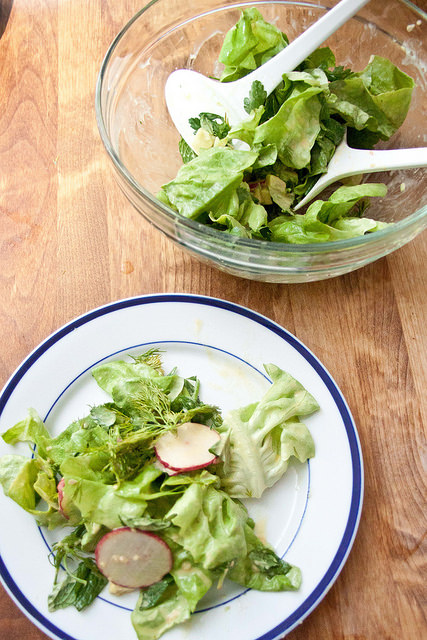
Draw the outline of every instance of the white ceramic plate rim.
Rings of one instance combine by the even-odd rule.
[[[260,636],[255,640],[273,640],[281,637],[290,631],[305,618],[321,601],[337,578],[345,563],[354,541],[360,519],[363,497],[363,462],[359,439],[354,422],[344,397],[330,374],[312,352],[294,336],[282,327],[266,317],[245,307],[221,299],[191,294],[174,294],[167,293],[140,296],[117,301],[97,308],[78,317],[55,332],[31,352],[14,373],[6,384],[0,396],[0,417],[3,412],[11,395],[19,384],[24,375],[43,354],[52,346],[78,327],[119,310],[141,305],[166,302],[203,305],[220,308],[228,312],[242,316],[260,325],[286,342],[301,355],[319,376],[327,388],[335,403],[345,427],[351,459],[352,487],[349,512],[346,525],[335,555],[322,578],[304,601],[278,625]],[[3,585],[20,609],[37,626],[51,637],[58,640],[76,640],[34,607],[25,594],[16,584],[3,559],[0,554],[0,579]]]

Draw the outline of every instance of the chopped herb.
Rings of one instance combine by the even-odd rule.
[[[264,88],[263,84],[259,80],[255,80],[252,84],[249,95],[249,97],[244,99],[244,109],[249,115],[251,112],[264,104],[267,98],[267,93]]]
[[[196,133],[201,128],[218,138],[221,139],[225,138],[230,130],[230,126],[227,122],[225,118],[217,114],[202,112],[199,117],[191,118],[189,119],[189,123]]]

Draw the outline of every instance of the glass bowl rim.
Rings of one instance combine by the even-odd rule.
[[[243,248],[257,251],[261,254],[290,253],[324,253],[367,246],[373,244],[378,244],[382,241],[400,234],[404,230],[427,216],[427,205],[423,206],[408,216],[380,230],[352,238],[316,243],[293,244],[252,238],[243,238],[221,230],[215,229],[197,221],[182,216],[156,198],[153,194],[142,186],[132,175],[121,161],[112,144],[106,128],[101,102],[102,89],[107,67],[114,51],[135,22],[149,9],[162,0],[151,0],[138,11],[123,27],[117,34],[108,48],[101,65],[96,84],[95,97],[95,112],[99,133],[104,146],[115,167],[124,178],[128,184],[139,196],[157,209],[174,224],[176,223],[197,235],[201,234],[206,239],[225,244],[232,244],[234,249]],[[237,9],[245,5],[253,5],[272,4],[271,0],[241,0],[243,1],[224,6],[222,10]],[[305,0],[281,0],[280,4],[296,4],[318,9],[331,9],[323,5],[319,5]],[[420,9],[409,0],[396,0],[420,14]],[[215,10],[208,10],[193,17],[199,17]],[[387,36],[393,37],[387,32]]]

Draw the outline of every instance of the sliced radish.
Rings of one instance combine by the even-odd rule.
[[[61,478],[57,485],[58,502],[59,508],[59,512],[69,521],[71,525],[79,523],[81,519],[81,515],[80,511],[73,501],[69,499],[64,491],[66,482],[65,478]],[[77,483],[77,479],[70,478],[66,481],[71,485]]]
[[[157,457],[164,466],[175,471],[182,472],[203,468],[218,461],[216,455],[210,452],[211,447],[221,439],[219,433],[205,425],[197,423],[188,422],[182,424],[177,427],[176,432],[169,432],[161,437],[157,442],[155,448]]]
[[[63,507],[64,503],[64,492],[65,482],[64,478],[61,478],[57,485],[58,500],[59,508],[60,513],[67,519],[69,519],[69,517],[65,512]]]
[[[158,458],[157,458],[155,462],[154,463],[155,467],[161,471],[162,472],[170,476],[179,475],[180,472],[167,467],[162,464]]]
[[[122,527],[111,531],[102,537],[95,550],[95,557],[98,568],[110,581],[122,587],[132,589],[146,587],[159,581],[171,570],[173,562],[171,550],[167,544],[155,534],[127,527]]]

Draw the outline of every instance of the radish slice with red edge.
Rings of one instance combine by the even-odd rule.
[[[95,550],[96,564],[105,577],[115,584],[125,588],[133,589],[147,587],[159,581],[171,570],[173,563],[172,554],[169,547],[163,540],[153,533],[139,530],[128,527],[122,527],[111,531],[104,535],[98,543]]]
[[[79,523],[81,519],[81,514],[79,510],[71,500],[67,496],[64,491],[66,482],[65,478],[61,478],[57,485],[58,502],[59,510],[62,516],[68,520],[71,526]],[[70,484],[76,484],[77,480],[70,478],[66,481]]]
[[[220,440],[220,436],[218,432],[203,424],[188,422],[178,426],[175,432],[169,432],[160,437],[155,446],[156,455],[160,462],[166,467],[175,471],[182,472],[196,470],[217,462],[217,456],[209,451],[211,447]]]
[[[162,464],[158,458],[157,458],[155,462],[155,467],[161,471],[161,472],[171,476],[179,475],[180,472],[167,467]]]
[[[64,499],[64,492],[65,482],[64,478],[61,478],[57,485],[58,500],[59,510],[62,515],[67,519],[69,519],[69,517],[65,512],[63,507]]]

